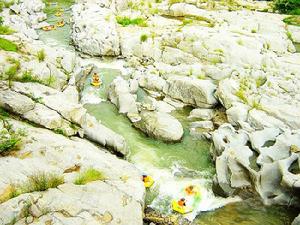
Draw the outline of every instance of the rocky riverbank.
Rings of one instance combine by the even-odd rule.
[[[208,139],[212,141],[211,154],[215,162],[216,172],[214,183],[216,194],[224,196],[234,196],[246,189],[258,194],[266,205],[276,204],[292,206],[299,206],[300,168],[300,53],[296,52],[293,42],[300,42],[300,28],[282,22],[285,16],[266,12],[271,9],[266,2],[242,1],[141,1],[131,1],[77,0],[72,7],[71,25],[71,37],[75,47],[82,57],[116,57],[124,62],[122,69],[127,72],[115,78],[109,87],[108,98],[118,109],[120,113],[126,115],[135,127],[151,137],[169,143],[180,142],[184,134],[182,123],[169,113],[187,106],[194,107],[190,114],[190,133],[197,139]],[[99,222],[105,224],[142,224],[145,191],[140,178],[140,173],[132,164],[112,156],[109,152],[122,156],[128,155],[129,151],[125,139],[88,114],[80,102],[80,92],[87,77],[98,67],[94,63],[88,63],[74,52],[63,48],[50,46],[40,41],[36,30],[46,25],[45,4],[41,1],[20,0],[18,4],[7,5],[1,13],[4,26],[8,26],[16,32],[1,35],[0,66],[1,71],[0,92],[0,107],[6,111],[1,114],[1,138],[11,141],[1,143],[0,174],[0,201],[1,223],[32,224],[91,224]],[[15,189],[37,175],[54,174],[64,180],[49,190],[17,191]],[[76,185],[76,177],[92,168],[104,175],[95,182]],[[139,90],[145,91],[147,101],[139,101]]]
[[[111,101],[120,109],[120,113],[126,113],[134,125],[150,136],[166,141],[179,141],[182,134],[182,129],[173,118],[166,116],[172,110],[188,105],[196,108],[190,115],[200,121],[191,123],[191,131],[196,137],[212,139],[213,145],[211,152],[216,164],[215,185],[219,187],[219,194],[226,196],[234,195],[240,189],[251,188],[259,194],[265,204],[300,205],[297,193],[299,180],[299,98],[300,54],[296,52],[293,42],[299,41],[299,27],[283,24],[284,15],[247,10],[247,7],[268,10],[264,3],[244,2],[236,5],[240,10],[230,12],[222,10],[219,4],[212,9],[207,5],[191,1],[147,3],[141,5],[136,2],[125,2],[119,3],[79,1],[74,10],[73,39],[77,48],[87,54],[104,56],[119,55],[125,58],[133,72],[127,82],[118,77],[111,86]],[[137,84],[149,93],[150,104],[144,105],[137,101]],[[218,124],[214,118],[217,104],[225,108],[227,120]],[[88,36],[96,26],[101,27],[96,37],[85,42],[78,37]]]
[[[45,5],[40,1],[20,1],[19,5],[15,4],[3,9],[2,16],[4,25],[14,30],[13,34],[1,36],[1,61],[0,102],[1,112],[0,121],[1,135],[0,148],[1,152],[0,185],[0,224],[7,224],[92,224],[96,223],[107,224],[142,224],[145,189],[140,177],[140,172],[131,164],[114,156],[110,152],[122,156],[129,154],[124,138],[102,125],[100,121],[89,115],[79,102],[80,80],[91,72],[93,66],[81,66],[80,59],[72,52],[63,48],[50,46],[38,40],[38,35],[35,30],[45,25],[46,16],[43,12]],[[14,46],[14,49],[5,49],[7,43]]]

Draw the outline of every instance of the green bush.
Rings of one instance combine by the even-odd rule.
[[[116,18],[117,22],[118,23],[123,26],[136,25],[143,27],[146,27],[147,25],[146,21],[145,20],[145,19],[139,17],[131,19],[132,18],[126,17],[117,16]]]
[[[98,180],[105,180],[105,177],[102,172],[92,168],[91,168],[79,174],[77,178],[75,179],[74,184],[79,185],[83,185],[90,182]]]
[[[38,50],[37,55],[38,61],[41,62],[45,60],[46,55],[44,49],[43,49],[39,51]]]
[[[38,173],[29,177],[27,182],[24,184],[18,187],[22,193],[28,193],[38,191],[43,191],[47,190],[51,188],[55,188],[60,185],[64,183],[64,177],[56,174],[41,172]]]
[[[9,83],[9,87],[13,86],[12,85],[12,81],[16,79],[16,76],[18,72],[20,69],[20,62],[17,60],[13,58],[8,58],[7,61],[12,64],[9,68],[5,73],[5,74],[7,77],[7,79]]]
[[[244,90],[241,88],[239,88],[238,92],[237,90],[235,94],[240,100],[241,98],[242,102],[247,103],[248,102],[247,97]]]
[[[0,0],[0,12],[2,12],[4,8],[8,8],[14,4],[14,0],[10,1]]]
[[[19,129],[17,130],[13,130],[11,125],[7,120],[7,118],[9,115],[4,109],[0,108],[0,121],[2,122],[3,126],[4,129],[0,130],[0,155],[6,155],[10,153],[12,151],[17,149],[17,145],[21,142],[23,136],[27,135],[26,134],[23,130]]]
[[[0,34],[3,35],[9,35],[15,32],[15,31],[8,27],[9,26],[4,26],[3,23],[4,22],[3,17],[0,16]]]
[[[300,1],[298,0],[274,0],[274,5],[275,9],[282,13],[292,14],[296,14],[300,15]]]
[[[142,34],[140,38],[140,41],[143,42],[147,41],[148,37],[146,34]]]
[[[6,119],[9,115],[8,111],[7,113],[5,109],[4,111],[4,109],[0,107],[0,118],[1,120]]]
[[[49,86],[53,85],[56,81],[56,77],[51,74],[50,75],[50,76],[43,81],[41,82],[44,84],[48,86]]]
[[[20,138],[8,137],[10,138],[2,138],[0,134],[0,136],[2,139],[0,142],[0,154],[4,154],[7,153],[15,148],[15,146],[19,143],[21,139]]]
[[[31,71],[25,71],[21,77],[20,78],[16,78],[16,81],[23,82],[36,82],[41,83],[41,82],[38,78],[33,75]]]
[[[63,129],[59,128],[52,130],[57,134],[63,135],[66,136],[65,131]]]
[[[10,28],[11,27],[1,25],[0,28],[0,35],[9,35],[15,33],[15,31]]]
[[[64,183],[64,179],[63,176],[51,173],[39,172],[36,174],[28,177],[28,179],[26,182],[17,184],[10,184],[8,190],[7,188],[6,193],[5,193],[0,196],[0,203],[2,203],[12,198],[14,198],[22,194],[34,192],[39,191],[45,191],[51,188],[55,188]]]
[[[16,52],[18,51],[18,46],[13,42],[3,38],[0,38],[0,49],[7,51],[11,51]]]
[[[286,18],[283,20],[284,22],[290,25],[300,26],[300,16],[290,16]],[[288,34],[288,36],[292,36],[290,35]]]

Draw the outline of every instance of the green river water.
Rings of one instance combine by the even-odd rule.
[[[297,53],[300,53],[300,43],[294,43],[296,50]]]
[[[128,119],[123,115],[118,113],[117,108],[107,101],[94,104],[84,104],[85,108],[105,125],[121,135],[126,139],[130,149],[130,154],[127,158],[130,162],[134,163],[142,173],[147,173],[153,176],[156,182],[155,187],[147,195],[147,202],[153,208],[167,214],[171,213],[169,205],[171,198],[181,189],[188,184],[195,184],[203,186],[203,203],[195,213],[192,218],[198,215],[191,224],[198,225],[284,225],[289,225],[297,213],[295,210],[285,207],[275,206],[264,206],[260,201],[252,199],[241,201],[237,201],[233,199],[225,199],[214,196],[211,190],[212,181],[212,177],[215,173],[214,166],[209,154],[210,142],[195,140],[189,133],[188,127],[191,121],[186,119],[191,109],[187,108],[171,113],[181,122],[184,128],[184,137],[181,143],[167,144],[148,137],[138,130],[134,128]],[[95,89],[89,85],[90,82],[88,78],[81,97],[86,100],[93,99],[100,101],[100,99],[106,100],[108,84],[121,72],[110,68],[102,68],[99,72],[101,73],[104,83],[103,87],[99,89]],[[68,25],[55,31],[45,32],[40,31],[40,39],[48,43],[58,46],[64,47],[71,50],[74,48],[70,44],[70,28]],[[49,13],[48,23],[54,23],[61,19],[56,17],[53,14],[55,6],[47,6]],[[70,5],[60,1],[59,7],[65,8],[64,20],[68,22],[70,14],[68,10]],[[146,94],[141,90],[138,91],[138,98],[141,102],[147,98]]]

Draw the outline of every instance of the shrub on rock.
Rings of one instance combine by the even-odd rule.
[[[300,1],[298,0],[274,0],[274,5],[276,10],[278,10],[282,13],[295,14],[300,14]]]
[[[80,173],[74,182],[77,185],[83,185],[93,181],[102,180],[106,179],[102,172],[92,168],[89,169],[85,170],[84,172]]]

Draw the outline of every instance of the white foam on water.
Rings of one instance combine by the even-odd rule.
[[[93,87],[86,87],[82,93],[81,104],[98,104],[104,101],[106,101],[100,97],[98,93],[98,89]]]
[[[86,65],[93,64],[99,68],[108,68],[118,70],[120,70],[122,75],[128,75],[131,71],[130,69],[125,67],[125,62],[123,59],[119,59],[111,58],[107,57],[100,60],[98,59],[100,58],[82,58],[81,60],[81,64],[82,66]]]
[[[189,197],[183,195],[183,191],[186,186],[192,185],[196,186],[200,189],[201,197],[201,201],[194,210],[190,213],[184,215],[185,218],[191,221],[193,221],[197,215],[205,211],[211,211],[215,209],[219,208],[229,203],[240,201],[242,200],[238,197],[230,197],[228,198],[216,197],[213,193],[211,189],[211,180],[204,178],[180,178],[174,177],[174,171],[167,169],[162,169],[154,167],[148,162],[140,162],[136,165],[141,171],[141,173],[148,174],[154,179],[155,183],[151,189],[157,189],[159,194],[154,200],[150,206],[152,208],[163,213],[168,214],[172,213],[171,202],[173,199],[178,200],[183,197],[187,200],[186,205],[189,206],[193,201],[193,197],[189,198]]]
[[[184,217],[191,221],[194,220],[197,215],[204,211],[210,211],[232,202],[240,201],[240,198],[226,198],[216,197],[211,190],[211,179],[206,177],[206,171],[194,171],[182,167],[180,162],[174,162],[172,168],[162,168],[162,164],[156,163],[162,161],[156,153],[156,149],[137,141],[136,146],[140,151],[134,153],[129,157],[136,167],[141,171],[141,175],[146,174],[151,176],[155,182],[151,189],[154,193],[155,198],[151,204],[150,207],[164,214],[169,214],[173,213],[171,206],[172,199],[178,200],[183,197],[185,197],[187,201],[187,206],[193,202],[193,197],[190,199],[183,195],[183,189],[189,185],[194,185],[199,187],[201,195],[201,201],[192,212],[184,215]],[[87,85],[84,90],[81,101],[84,104],[88,103],[93,104],[97,104],[105,100],[99,96],[99,89]],[[120,66],[117,62],[116,67]],[[185,177],[187,176],[193,176],[191,177]]]

